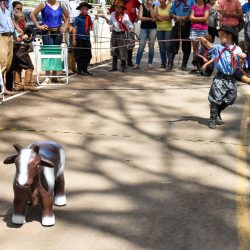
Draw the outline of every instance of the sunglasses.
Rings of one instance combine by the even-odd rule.
[[[20,10],[21,12],[22,8],[15,8],[16,10]]]

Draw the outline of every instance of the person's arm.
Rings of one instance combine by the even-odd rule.
[[[102,14],[98,16],[104,18],[107,24],[110,25],[112,25],[110,23],[110,19],[109,19],[104,15],[103,16]]]
[[[198,57],[202,58],[205,63],[208,62],[208,59],[203,56],[199,54],[197,54]]]
[[[190,20],[193,22],[202,22],[206,23],[208,21],[209,13],[209,8],[208,10],[206,9],[203,17],[195,17],[194,14],[194,10],[192,9],[190,16]]]
[[[229,12],[231,11],[220,11],[220,13],[222,16],[223,17],[231,17],[240,18],[238,19],[243,18],[243,13],[241,5],[239,1],[237,1],[237,3],[236,10]]]
[[[23,35],[25,33],[23,31],[19,26],[13,18],[12,22],[14,26],[14,27],[20,35]]]
[[[151,17],[144,17],[143,14],[143,7],[141,4],[139,8],[139,12],[138,16],[139,20],[144,21],[151,21],[155,20],[155,19],[153,14],[153,18],[151,13]]]
[[[126,26],[129,31],[129,32],[133,32],[134,30],[134,26],[132,22],[130,20],[128,15],[126,14],[124,14],[123,21],[123,22]]]
[[[73,39],[73,46],[75,47],[77,45],[76,38],[76,34],[77,26],[73,27],[72,33]]]
[[[48,26],[46,25],[39,25],[38,21],[37,20],[36,15],[42,11],[45,6],[45,3],[41,2],[43,3],[41,3],[31,12],[30,17],[33,22],[38,29],[41,30],[47,30],[48,28]]]
[[[214,60],[214,58],[211,59],[205,63],[202,67],[202,71],[205,71],[207,66],[213,62]]]
[[[208,40],[203,37],[196,37],[195,40],[201,42],[206,48],[211,49],[215,46],[214,45],[208,41]]]
[[[67,28],[69,24],[69,14],[67,9],[65,5],[63,4],[61,4],[63,12],[63,16],[64,20],[63,26],[62,24],[60,28],[61,33],[65,33]]]

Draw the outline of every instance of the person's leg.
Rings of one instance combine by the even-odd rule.
[[[206,69],[204,73],[204,76],[211,76],[214,70],[214,63],[212,62],[211,64],[207,65]]]
[[[25,69],[24,85],[24,90],[34,91],[38,91],[38,89],[32,85],[32,78],[33,68],[30,68],[26,70]]]
[[[203,75],[203,73],[201,69],[204,64],[204,62],[203,58],[200,57],[196,55],[195,59],[194,60],[196,63],[196,65],[193,65],[196,67],[197,71],[197,73]]]
[[[22,75],[21,77],[22,71],[21,69],[15,69],[14,72],[14,86],[13,90],[15,91],[19,91],[24,90],[24,86],[22,80]]]
[[[193,54],[193,59],[194,61],[197,57],[198,50],[199,44],[199,42],[197,41],[192,40]],[[197,68],[194,64],[194,71],[197,71]]]
[[[140,30],[139,41],[140,39],[139,47],[137,53],[136,59],[136,63],[135,67],[136,66],[140,65],[143,54],[145,47],[147,38],[147,34],[146,29],[142,29]]]
[[[117,71],[117,69],[118,57],[114,55],[112,58],[112,68],[108,70],[112,72],[113,71]]]
[[[13,56],[13,42],[12,37],[8,36],[0,36],[0,58],[1,72],[4,80],[4,77],[5,73],[9,71],[11,68]],[[15,93],[13,92],[12,92],[6,88],[6,84],[5,86],[4,93],[8,95],[11,95]]]
[[[87,49],[84,51],[84,55],[85,61],[84,69],[83,69],[86,75],[93,75],[92,73],[88,71],[88,67],[90,63],[92,56],[91,49],[91,45],[90,41],[86,40],[85,42],[84,40],[84,45],[83,47]]]
[[[159,48],[160,55],[161,59],[161,66],[165,68],[166,66],[166,55],[165,46],[165,42],[163,42],[164,38],[164,31],[157,31],[157,37]]]
[[[152,65],[154,56],[154,46],[157,33],[157,30],[155,29],[149,29],[148,32],[148,46],[149,50],[148,57],[148,64],[151,65]]]
[[[171,37],[171,31],[164,31],[164,34],[163,39],[165,40],[164,45],[164,47],[166,55],[166,65],[168,65],[168,62],[170,58],[171,54],[171,41],[170,43]]]
[[[126,63],[128,58],[127,57],[127,44],[128,44],[126,39],[126,37],[127,39],[126,34],[119,34],[119,39],[120,37],[119,41],[118,46],[120,46],[117,51],[118,53],[118,57],[121,61],[121,71],[125,73],[126,71],[127,73],[127,68]]]
[[[130,67],[133,67],[134,65],[132,60],[133,56],[133,48],[129,49],[127,51],[128,57],[128,61],[127,59],[128,64],[126,64]]]
[[[184,72],[185,71],[187,70],[187,66],[189,58],[191,51],[191,42],[189,41],[182,41],[182,45],[183,59],[181,68]],[[181,38],[184,39],[188,39],[190,35],[191,24],[188,20],[187,23],[186,21],[182,27],[181,25]]]
[[[218,115],[218,105],[215,103],[210,103],[210,115],[209,124],[209,128],[214,129],[216,128],[216,122]]]
[[[168,63],[167,70],[170,71],[173,69],[174,64],[174,60],[175,56],[178,52],[179,51],[180,43],[179,41],[171,41],[169,47],[168,59]],[[177,21],[170,32],[171,32],[171,39],[178,39],[179,35],[179,22]]]

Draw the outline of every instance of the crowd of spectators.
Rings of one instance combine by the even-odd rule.
[[[238,37],[241,27],[243,17],[245,13],[244,33],[247,52],[250,52],[250,24],[250,0],[242,6],[238,0],[223,0],[206,2],[206,0],[177,0],[169,1],[161,0],[157,1],[145,0],[142,4],[137,0],[115,0],[110,9],[110,17],[102,15],[110,25],[111,33],[111,52],[113,59],[111,71],[117,71],[117,60],[121,60],[122,72],[126,72],[128,67],[139,68],[146,43],[148,42],[149,49],[148,58],[148,68],[153,69],[154,49],[155,40],[158,39],[161,63],[160,67],[168,71],[172,71],[174,67],[174,59],[181,46],[183,56],[180,69],[188,72],[187,64],[193,47],[193,68],[190,73],[201,73],[205,71],[209,57],[195,37],[206,37],[210,34],[212,43],[218,35],[217,28],[222,25],[230,26],[237,35],[234,42],[238,44]],[[72,47],[77,47],[73,50],[69,50],[69,68],[80,75],[92,75],[87,69],[91,58],[91,44],[89,39],[92,22],[88,14],[91,5],[80,0],[46,0],[38,5],[31,13],[31,19],[42,35],[43,45],[59,45],[63,42],[67,42]],[[27,45],[33,35],[26,28],[22,13],[23,6],[21,2],[9,0],[0,0],[0,66],[5,83],[4,94],[11,95],[13,91],[28,90],[36,90],[31,81],[30,75],[34,68],[28,54]],[[132,59],[134,43],[130,41],[134,36],[127,36],[134,33],[134,23],[141,20],[141,25],[139,37],[139,46],[134,65]],[[56,75],[56,71],[52,72],[47,71],[44,83],[59,82],[59,78],[48,78],[51,74]],[[39,12],[42,17],[42,24],[38,22],[36,17]],[[21,75],[24,68],[26,76],[23,83]],[[200,58],[203,58],[202,64],[200,67]],[[83,47],[87,50],[77,49]],[[20,45],[14,46],[14,42]]]

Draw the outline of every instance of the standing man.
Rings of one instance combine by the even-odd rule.
[[[12,20],[12,0],[0,0],[0,60],[1,72],[3,76],[8,70],[9,72],[12,63],[13,53],[13,36],[14,28]],[[8,95],[13,94],[13,92],[9,91],[5,88],[4,93]]]
[[[243,13],[241,4],[239,0],[219,0],[218,5],[219,3],[219,17],[220,25],[223,26],[231,26],[237,36],[235,42],[238,46],[239,24],[239,19],[243,18]]]
[[[194,4],[194,0],[174,0],[174,1],[171,7],[170,12],[171,17],[176,21],[172,30],[172,39],[189,39],[191,27],[191,23],[189,18],[191,11],[192,7]],[[191,51],[191,42],[189,41],[181,41],[183,56],[181,70],[186,71],[187,69],[187,65]],[[175,55],[178,53],[180,45],[180,41],[173,41],[171,45],[172,55],[169,59],[167,70],[172,70]]]
[[[68,45],[69,46],[73,46],[73,30],[74,22],[76,18],[80,13],[80,12],[77,8],[80,4],[83,1],[79,0],[62,0],[62,1],[65,5],[69,13],[69,23],[68,28],[66,34],[66,41]],[[68,52],[68,64],[69,70],[70,70],[75,73],[77,72],[76,65],[76,61],[74,51],[74,49],[69,49]]]
[[[140,4],[139,0],[123,0],[124,4],[126,8],[125,12],[129,17],[130,21],[134,24],[136,21],[137,23],[138,17],[137,12],[138,12],[140,5]],[[132,63],[133,47],[135,46],[128,46],[127,54],[128,52],[127,66],[132,67],[134,66],[133,61]],[[115,6],[117,1],[121,2],[118,0],[114,0],[114,1],[109,11],[110,13],[110,14],[115,11],[114,7],[112,6]]]

